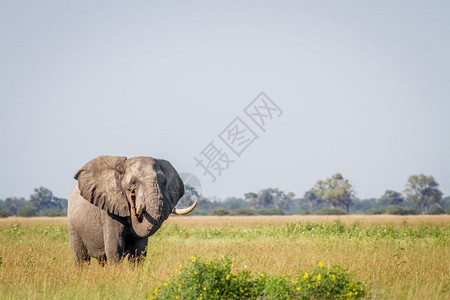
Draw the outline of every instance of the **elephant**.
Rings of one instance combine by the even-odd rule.
[[[78,181],[70,194],[68,202],[68,227],[70,243],[74,260],[78,264],[89,262],[92,257],[98,259],[102,264],[119,262],[127,254],[129,258],[139,260],[145,256],[148,237],[154,234],[171,213],[183,215],[192,211],[196,207],[197,202],[184,209],[174,208],[184,193],[184,184],[174,167],[166,160],[143,156],[130,158],[118,156],[100,156],[88,162],[73,177]]]

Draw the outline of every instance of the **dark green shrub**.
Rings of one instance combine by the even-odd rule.
[[[54,217],[63,216],[67,216],[67,212],[66,211],[51,209],[43,211],[40,215],[43,216]]]
[[[316,268],[310,273],[301,272],[298,277],[269,275],[262,273],[254,275],[247,271],[239,271],[235,274],[231,270],[233,264],[227,257],[215,261],[203,262],[197,257],[191,257],[191,263],[186,267],[180,269],[178,276],[156,288],[149,296],[150,299],[306,299],[335,299],[348,298],[352,299],[363,298],[367,293],[363,285],[359,282],[341,266],[326,267],[322,262],[318,263]]]
[[[346,215],[347,213],[346,211],[338,208],[323,208],[313,213],[316,215]]]
[[[200,209],[194,209],[193,211],[189,213],[189,215],[194,216],[204,216],[208,215],[208,211]]]
[[[18,211],[18,215],[22,217],[30,217],[37,216],[37,212],[36,208],[35,208],[31,206],[25,206]]]
[[[0,210],[0,218],[5,218],[11,215],[9,212],[2,210]]]
[[[386,212],[386,207],[379,207],[381,208],[373,209],[369,210],[368,213],[369,214],[374,215],[385,214]]]
[[[438,215],[445,214],[446,212],[443,208],[435,206],[431,208],[426,212],[426,214],[433,215]]]
[[[250,209],[244,208],[239,208],[241,209],[237,209],[233,211],[231,211],[231,215],[237,215],[235,216],[246,215],[255,215],[255,211]]]
[[[446,214],[450,214],[450,208],[448,208],[445,210]]]
[[[308,210],[300,210],[293,213],[296,215],[311,215],[311,212]]]
[[[386,212],[387,214],[398,215],[416,215],[420,213],[416,210],[412,208],[408,208],[399,206],[389,206],[388,208],[387,206]]]
[[[230,213],[227,209],[223,208],[217,208],[213,210],[210,213],[210,215],[215,215],[222,216],[229,215]]]
[[[284,211],[283,211],[279,209],[260,209],[256,211],[257,216],[258,215],[285,215]]]

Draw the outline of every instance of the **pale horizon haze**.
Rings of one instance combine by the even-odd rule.
[[[35,187],[46,186],[58,197],[67,198],[75,183],[73,176],[85,163],[99,155],[150,156],[169,160],[179,172],[192,173],[200,179],[204,195],[225,198],[272,187],[301,196],[318,181],[339,172],[348,178],[361,199],[380,197],[387,190],[403,191],[410,174],[433,175],[445,197],[450,194],[450,3],[446,1],[338,1],[145,1],[123,2],[87,1],[66,2],[54,1],[3,1],[0,5],[0,129],[0,199],[16,196],[28,198]],[[235,161],[214,182],[201,171],[194,159],[212,140]],[[259,137],[237,157],[221,142],[219,135],[236,117],[240,117]],[[264,133],[245,115],[244,109],[263,91],[283,112],[269,121]]]

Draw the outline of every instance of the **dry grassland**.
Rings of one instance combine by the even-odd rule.
[[[116,266],[100,267],[95,261],[81,269],[73,265],[68,240],[65,218],[14,218],[0,219],[0,299],[137,299],[147,297],[154,287],[176,275],[180,264],[185,266],[193,254],[208,259],[213,259],[226,255],[233,259],[236,269],[246,269],[273,274],[291,274],[312,269],[319,260],[331,265],[340,264],[356,274],[357,278],[370,286],[371,296],[382,299],[450,299],[450,216],[413,216],[403,217],[383,216],[295,216],[207,217],[171,217],[159,232],[149,239],[149,254],[144,263],[136,266],[126,261]]]

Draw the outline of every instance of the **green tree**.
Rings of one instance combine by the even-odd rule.
[[[317,195],[314,190],[313,188],[305,193],[302,199],[302,203],[303,201],[308,207],[310,211],[315,211],[323,202],[323,200],[319,197]]]
[[[258,207],[259,203],[258,194],[251,192],[244,194],[244,198],[246,202],[247,202],[251,209],[255,209]]]
[[[18,215],[22,217],[32,217],[37,215],[37,209],[35,207],[29,206],[25,206],[19,210]]]
[[[50,190],[46,188],[41,186],[42,187],[36,188],[34,189],[34,193],[30,195],[30,202],[32,206],[36,208],[37,212],[39,213],[45,210],[53,209],[57,209],[57,205],[53,202],[54,198],[53,194]]]
[[[225,207],[229,210],[234,210],[242,208],[247,208],[248,206],[248,205],[244,199],[240,198],[232,197],[228,197],[223,202]]]
[[[341,205],[345,207],[348,214],[349,208],[352,204],[355,197],[355,193],[351,185],[348,180],[343,178],[343,176],[339,173],[338,173],[324,180],[319,180],[313,189],[314,193],[320,198],[328,203],[333,207],[336,207]]]
[[[403,202],[404,199],[401,193],[391,190],[386,190],[386,191],[382,197],[380,198],[380,202],[384,205],[398,205]]]
[[[252,193],[245,193],[245,199],[249,204],[252,209],[275,209],[279,210],[283,208],[287,209],[292,206],[295,205],[294,200],[295,195],[291,192],[287,193],[276,188],[269,188],[261,190],[258,194]]]
[[[185,189],[184,195],[180,200],[178,204],[180,207],[183,206],[189,206],[193,204],[196,200],[199,200],[200,196],[200,191],[196,188],[189,185],[184,185],[184,189]]]
[[[413,175],[408,178],[408,182],[406,186],[405,193],[407,195],[406,199],[417,204],[421,207],[422,213],[424,213],[432,206],[439,203],[442,197],[442,192],[438,188],[439,185],[432,176],[427,176],[423,174],[418,175]]]
[[[0,201],[0,209],[10,214],[11,215],[17,215],[19,210],[25,206],[27,205],[27,200],[24,198],[10,197],[3,200],[5,201]]]

